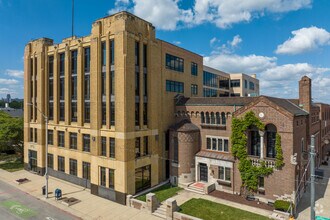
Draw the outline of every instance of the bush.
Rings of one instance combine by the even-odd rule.
[[[280,200],[276,200],[274,204],[275,209],[281,211],[286,212],[290,212],[290,202],[288,201]]]

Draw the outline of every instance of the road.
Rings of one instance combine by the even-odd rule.
[[[55,207],[28,194],[27,194],[12,186],[0,180],[0,220],[19,220],[23,219],[50,220],[73,220],[80,219]]]

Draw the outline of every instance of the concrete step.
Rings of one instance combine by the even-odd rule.
[[[195,189],[188,187],[190,188],[185,188],[185,190],[199,194],[204,195],[205,195],[204,191],[199,190],[195,190]]]
[[[187,188],[189,188],[193,189],[197,191],[204,191],[204,189],[200,187],[197,187],[192,185]]]
[[[159,213],[155,211],[155,212],[152,213],[152,215],[154,215],[160,218],[165,219],[166,219],[166,215],[161,213]]]

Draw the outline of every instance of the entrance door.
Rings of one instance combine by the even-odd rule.
[[[37,172],[37,151],[29,150],[29,160],[30,170],[34,172]]]
[[[202,163],[198,164],[200,165],[200,181],[202,181],[207,182],[208,180],[208,169],[206,164]]]

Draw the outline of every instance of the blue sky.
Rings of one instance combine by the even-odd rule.
[[[330,97],[327,92],[330,84],[330,0],[195,0],[100,0],[96,1],[88,0],[75,0],[75,35],[80,36],[89,35],[92,22],[99,18],[121,10],[127,10],[153,23],[157,30],[157,37],[204,56],[204,64],[214,67],[227,72],[243,72],[249,74],[256,73],[261,82],[261,94],[289,98],[298,97],[298,81],[302,75],[309,75],[313,80],[313,101],[330,103]],[[71,35],[71,0],[0,0],[0,97],[5,97],[6,93],[11,93],[13,97],[23,97],[23,56],[25,44],[32,39],[43,37],[53,38],[56,43]]]

